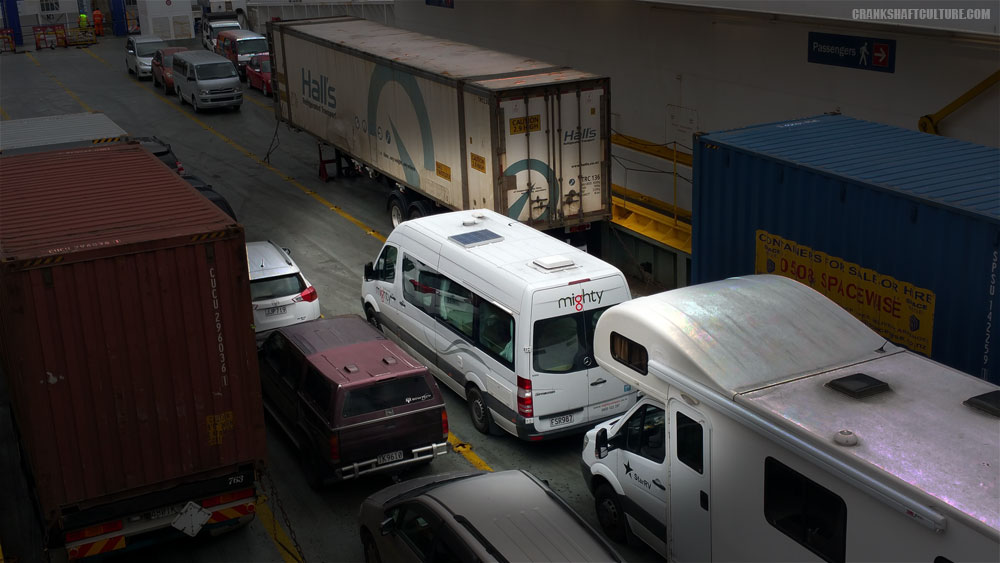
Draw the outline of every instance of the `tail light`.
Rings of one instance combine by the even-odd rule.
[[[243,490],[224,494],[202,500],[201,504],[203,508],[208,508],[255,496],[253,488]]]
[[[112,532],[123,530],[123,520],[116,520],[118,521],[109,522],[69,532],[66,535],[65,541],[69,543],[89,538],[106,534]]]
[[[442,435],[442,439],[447,440],[449,432],[449,427],[447,414],[446,410],[442,408],[441,413]]]
[[[314,287],[310,286],[296,297],[294,301],[298,302],[299,301],[312,302],[318,300],[318,294]]]
[[[518,376],[517,381],[517,406],[519,414],[525,417],[533,417],[533,408],[532,389],[531,380]]]
[[[175,161],[176,167],[176,172],[180,175],[184,175],[186,172],[181,162],[179,161]]]
[[[340,458],[339,447],[339,434],[335,433],[329,438],[330,458],[333,463],[339,462]]]

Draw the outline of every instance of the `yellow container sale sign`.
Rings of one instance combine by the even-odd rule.
[[[914,351],[927,355],[931,355],[934,311],[936,296],[930,291],[800,244],[792,240],[757,229],[756,240],[755,273],[781,275],[806,284],[823,294],[890,341]]]

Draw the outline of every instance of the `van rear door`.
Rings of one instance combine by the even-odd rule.
[[[536,431],[544,432],[603,418],[625,411],[634,403],[635,393],[621,381],[599,367],[593,357],[593,330],[601,314],[611,306],[630,298],[627,285],[622,277],[616,275],[594,280],[576,282],[562,287],[539,290],[532,296],[531,323],[531,355],[530,370]]]

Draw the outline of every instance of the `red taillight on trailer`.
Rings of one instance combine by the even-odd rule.
[[[293,300],[298,301],[312,302],[318,299],[318,294],[313,286],[311,286],[305,290]]]
[[[449,433],[449,427],[447,414],[446,410],[442,408],[441,413],[442,435],[442,439],[447,440]]]
[[[339,462],[340,458],[339,449],[339,434],[334,433],[329,440],[330,458],[333,463]]]
[[[519,414],[525,417],[533,417],[533,404],[531,380],[518,376],[517,381],[517,406]]]
[[[123,530],[123,520],[116,520],[118,521],[109,522],[73,531],[67,533],[65,541],[69,543],[89,538],[106,534],[112,532]]]
[[[201,503],[202,507],[207,508],[236,501],[254,496],[254,488],[224,494],[202,500]]]

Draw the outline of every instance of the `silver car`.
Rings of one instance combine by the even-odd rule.
[[[366,562],[443,562],[494,561],[543,562],[563,561],[584,562],[622,561],[613,547],[607,542],[542,481],[522,469],[494,473],[473,471],[448,473],[413,479],[386,488],[365,499],[358,515]]]
[[[152,77],[151,65],[153,57],[157,50],[169,47],[161,38],[154,36],[129,36],[126,41],[126,56],[125,60],[128,73],[136,75],[139,79]]]
[[[251,297],[258,347],[270,332],[277,328],[320,318],[320,306],[316,290],[306,279],[290,256],[290,251],[270,241],[246,243],[249,270]]]

